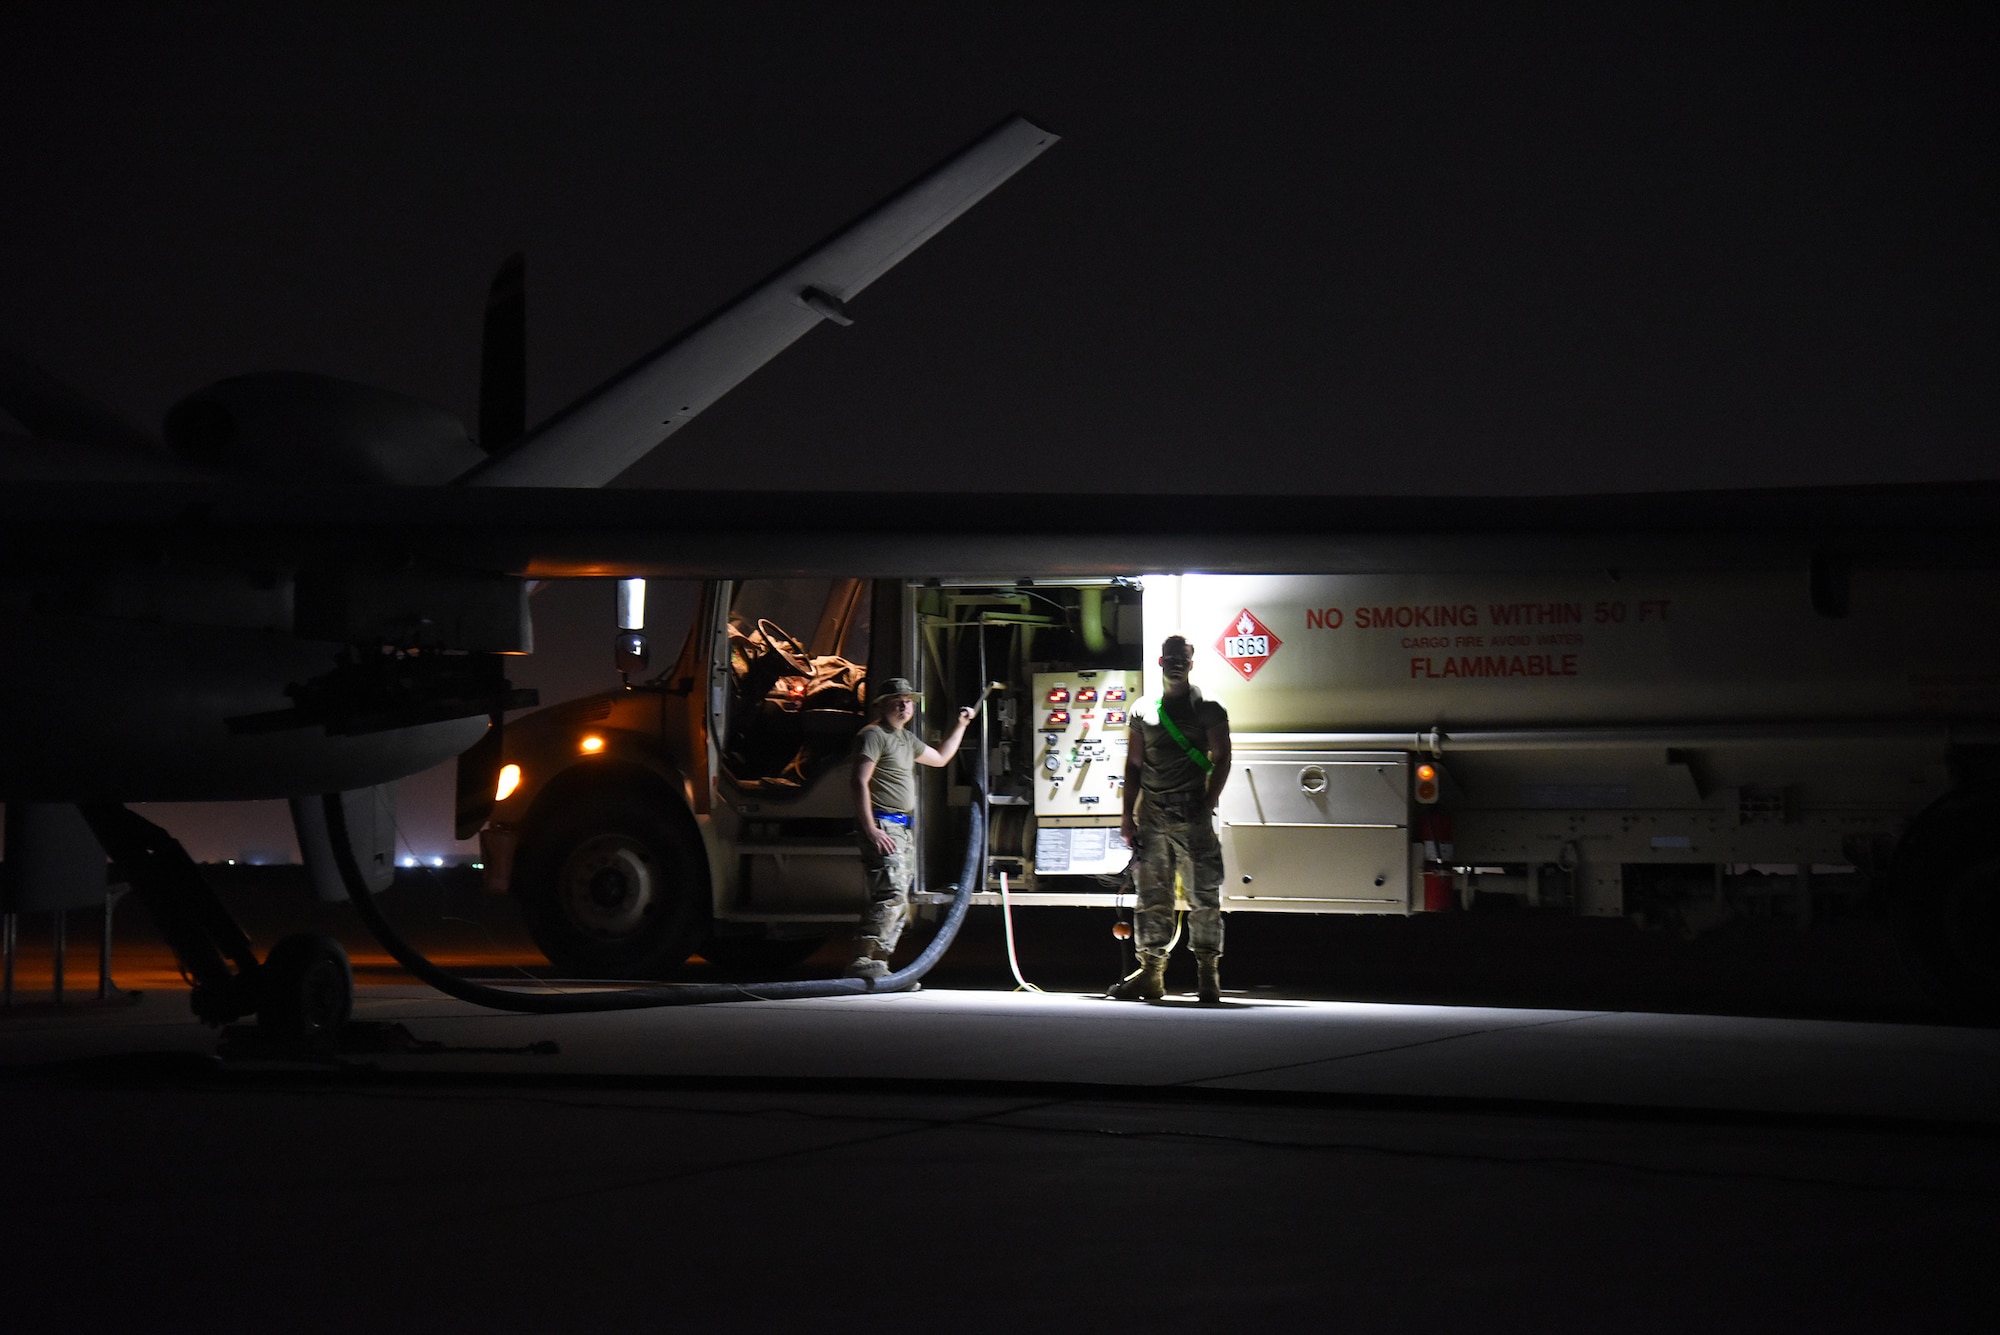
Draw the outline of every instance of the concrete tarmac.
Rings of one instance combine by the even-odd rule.
[[[0,1028],[0,1117],[8,1142],[5,1308],[8,1328],[590,1330],[613,1322],[700,1329],[1187,1330],[1984,1330],[2000,1291],[1987,1256],[2000,1212],[2000,1032],[1982,1029],[1708,1016],[1265,1000],[1135,1005],[1076,995],[961,990],[554,1017],[485,1012],[410,986],[367,986],[358,1017],[399,1024],[434,1048],[349,1054],[331,1063],[216,1059],[217,1036],[188,1019],[180,996],[13,1015]]]
[[[139,942],[121,956],[119,980],[147,984],[137,1001],[49,1006],[45,995],[1,1014],[0,1328],[219,1330],[737,1330],[1378,1331],[1987,1330],[2000,1293],[1990,1245],[2000,1221],[2000,1030],[1932,1022],[1853,949],[1831,974],[1794,961],[1740,993],[1687,988],[1685,958],[1659,960],[1652,940],[1593,929],[1576,947],[1602,974],[1582,988],[1546,953],[1508,980],[1486,925],[1470,922],[1285,929],[1313,950],[1288,964],[1278,934],[1246,930],[1224,1005],[1110,1003],[1083,990],[1116,959],[1095,936],[1064,957],[1054,928],[1022,933],[1044,993],[1010,991],[988,922],[916,993],[565,1016],[499,1014],[441,997],[364,958],[357,1012],[376,1044],[326,1060],[275,1059],[194,1022],[168,968]],[[1440,989],[1415,966],[1390,968],[1399,925],[1485,968],[1454,1004],[1420,1004],[1330,980],[1290,987],[1328,948],[1422,996]],[[429,947],[520,980],[518,940],[486,924],[464,951],[435,928]],[[1799,1014],[1723,1013],[1746,996]],[[1683,1012],[1630,1002],[1686,996],[1707,1003]],[[72,987],[93,981],[88,954],[73,962]],[[1552,998],[1570,1004],[1493,1004],[1494,997]]]

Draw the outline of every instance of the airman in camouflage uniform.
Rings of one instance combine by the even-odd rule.
[[[915,867],[914,812],[916,801],[915,765],[942,767],[952,759],[977,708],[962,708],[952,731],[939,747],[932,747],[910,727],[916,713],[916,695],[909,680],[890,677],[874,696],[875,719],[858,733],[853,752],[852,785],[859,826],[859,844],[869,895],[857,932],[856,955],[847,972],[851,976],[878,980],[889,973],[888,961],[906,923]]]
[[[1220,1002],[1219,962],[1224,944],[1219,890],[1223,874],[1222,856],[1213,821],[1216,803],[1231,771],[1231,748],[1228,715],[1219,703],[1205,699],[1188,681],[1193,649],[1185,637],[1171,636],[1164,643],[1158,660],[1166,685],[1160,697],[1142,701],[1131,711],[1123,799],[1122,834],[1133,851],[1137,897],[1136,934],[1139,968],[1107,990],[1111,999],[1156,1000],[1164,995],[1164,975],[1173,935],[1176,876],[1182,879],[1189,908],[1187,937],[1198,964],[1198,998],[1205,1002]]]

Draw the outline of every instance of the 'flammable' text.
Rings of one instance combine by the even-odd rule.
[[[1577,676],[1577,654],[1556,655],[1462,655],[1437,659],[1429,657],[1412,657],[1409,661],[1410,679],[1536,677]]]

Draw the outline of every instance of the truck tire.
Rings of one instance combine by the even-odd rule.
[[[1955,1010],[1978,1016],[2000,1015],[2000,845],[1995,842],[1996,827],[2000,827],[2000,785],[1982,785],[1951,792],[1918,815],[1898,845],[1891,871],[1899,942],[1913,971]]]
[[[706,933],[710,883],[699,839],[684,813],[630,792],[606,794],[601,789],[571,794],[555,810],[531,816],[517,855],[513,889],[534,942],[560,970],[577,977],[664,978],[687,959]]]

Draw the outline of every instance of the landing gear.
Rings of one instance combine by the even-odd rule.
[[[2000,1014],[2000,851],[1994,850],[1994,832],[2000,825],[2000,784],[1963,788],[1940,799],[1916,818],[1898,846],[1891,870],[1899,939],[1912,968],[1957,1009],[1980,1015]]]
[[[118,804],[91,804],[80,808],[97,838],[131,884],[194,983],[190,1004],[199,1019],[216,1027],[255,1013],[267,1037],[302,1046],[327,1046],[352,1011],[353,977],[345,950],[331,937],[304,933],[282,939],[260,963],[249,940],[182,846],[169,833]]]
[[[346,951],[339,941],[324,935],[302,932],[280,940],[268,954],[259,971],[259,1028],[268,1036],[281,1042],[308,1046],[329,1045],[351,1017],[353,1004],[352,968]]]

